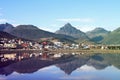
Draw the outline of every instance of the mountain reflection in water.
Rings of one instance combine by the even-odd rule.
[[[0,75],[4,75],[6,76],[10,75],[14,72],[16,72],[20,74],[31,73],[31,74],[36,72],[47,67],[53,66],[53,65],[60,69],[60,70],[65,72],[67,75],[71,75],[72,73],[72,72],[76,71],[76,70],[81,68],[86,65],[89,66],[90,66],[97,70],[103,70],[109,66],[113,66],[117,68],[118,69],[120,69],[120,54],[90,54],[73,55],[67,55],[66,57],[66,55],[59,58],[55,58],[51,55],[47,55],[47,53],[45,53],[41,55],[39,55],[40,53],[12,53],[10,54],[1,54],[0,57],[1,61],[0,62]],[[34,54],[38,54],[36,55]]]

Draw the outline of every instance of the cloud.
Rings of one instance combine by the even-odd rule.
[[[54,32],[58,30],[60,29],[58,28],[60,28],[65,25],[56,24],[52,24],[47,27],[43,26],[38,28],[40,28],[40,29],[52,32]],[[96,28],[98,26],[94,25],[73,25],[74,27],[84,32],[90,31]]]
[[[56,24],[52,24],[48,26],[43,26],[39,27],[40,29],[45,30],[51,32],[53,32],[54,33],[57,29],[58,31],[59,27],[63,26],[61,25]]]
[[[45,72],[49,71],[55,67],[53,66],[49,67],[46,67],[39,70]]]
[[[80,75],[78,76],[64,76],[59,78],[59,79],[64,80],[108,80],[108,79],[103,77],[91,75]]]
[[[55,24],[51,24],[50,27],[57,27],[59,25]]]
[[[19,24],[11,24],[16,27],[17,26],[21,24]]]
[[[96,28],[96,26],[94,25],[77,25],[76,28],[84,32],[90,31]]]
[[[77,69],[77,71],[96,71],[96,69],[94,67],[86,65],[83,65],[83,66]]]
[[[10,22],[16,22],[14,20],[2,19],[0,19],[0,23],[4,23],[8,22],[12,23]]]
[[[0,23],[8,22],[8,20],[6,19],[0,19]]]
[[[38,27],[41,29],[46,31],[53,32],[53,29],[52,28],[44,27]]]
[[[94,22],[94,19],[88,18],[59,18],[61,19],[56,19],[56,21],[69,22],[84,22],[89,23],[90,22]]]

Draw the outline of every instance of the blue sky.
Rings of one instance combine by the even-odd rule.
[[[57,30],[65,24],[69,22],[70,23],[75,27],[85,32],[89,30],[91,30],[97,27],[101,27],[106,29],[109,30],[113,30],[119,27],[120,27],[120,0],[0,0],[0,23],[4,23],[6,22],[10,23],[14,25],[25,24],[31,24],[37,26],[41,29],[42,29],[53,32]]]

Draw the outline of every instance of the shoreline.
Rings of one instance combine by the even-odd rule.
[[[29,53],[38,52],[40,53],[41,51],[41,53],[46,52],[59,53],[75,53],[75,52],[79,54],[80,53],[120,53],[120,50],[105,50],[97,49],[83,50],[78,49],[76,50],[50,50],[44,51],[46,50],[32,49],[27,50],[29,49],[11,49],[7,50],[9,49],[5,50],[7,49],[3,49],[1,50],[0,51],[1,55],[2,53],[6,54],[4,53],[8,53],[12,52],[10,53],[14,52],[12,53],[17,52],[31,52]]]

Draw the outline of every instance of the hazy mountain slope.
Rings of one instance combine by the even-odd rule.
[[[104,39],[102,41],[103,44],[120,44],[120,28],[117,28],[117,29],[111,32],[111,33],[104,37]]]
[[[102,40],[103,40],[104,36],[110,33],[110,31],[108,31],[103,28],[95,28],[94,30],[86,32],[87,36],[92,40],[90,41],[99,42]]]

